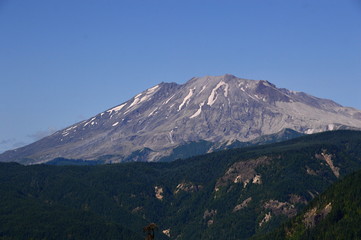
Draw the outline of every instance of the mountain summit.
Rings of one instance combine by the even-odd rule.
[[[269,82],[261,80],[257,81],[238,78],[232,75],[227,74],[223,76],[207,76],[199,78],[193,78],[184,84],[180,85],[175,83],[162,83],[150,88],[121,104],[105,111],[87,120],[75,124],[27,146],[3,153],[0,157],[0,161],[16,161],[27,164],[47,162],[58,157],[77,159],[95,160],[104,159],[109,162],[121,162],[127,160],[155,161],[172,153],[173,149],[191,142],[205,141],[220,144],[229,144],[235,141],[245,142],[253,140],[262,136],[277,133],[285,129],[292,129],[298,132],[307,134],[344,128],[361,129],[361,111],[352,108],[344,107],[330,100],[322,99],[303,93],[280,88]]]

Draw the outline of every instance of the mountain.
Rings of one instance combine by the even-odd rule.
[[[142,161],[158,161],[164,158],[171,157],[175,149],[181,149],[189,144],[207,142],[202,153],[209,152],[241,142],[251,142],[266,135],[276,134],[289,129],[306,134],[339,129],[361,129],[361,111],[352,108],[344,107],[330,100],[317,98],[302,92],[296,92],[278,88],[270,82],[243,79],[230,75],[213,77],[209,76],[191,79],[186,83],[181,85],[174,83],[161,83],[137,95],[128,101],[96,115],[91,118],[68,127],[25,147],[3,153],[0,157],[0,161],[15,161],[26,164],[41,163],[60,157],[73,159],[100,160],[107,162]]]
[[[41,164],[26,166],[15,163],[0,163],[0,239],[144,239],[142,228],[153,221],[159,228],[156,234],[156,239],[185,239],[190,240],[237,239],[241,240],[272,231],[288,220],[305,210],[306,206],[332,185],[349,174],[361,168],[361,132],[341,130],[308,135],[284,142],[266,145],[221,151],[188,159],[169,162],[155,163],[136,162],[90,166],[54,166]],[[353,184],[349,182],[337,188],[336,194],[340,194],[340,199],[358,199],[358,191],[352,192],[360,185],[358,180]],[[331,201],[332,209],[337,210],[339,206],[332,195],[319,205],[310,205],[309,209],[324,209]],[[359,222],[347,223],[348,216],[341,222],[358,226]],[[330,213],[334,222],[338,211]],[[352,204],[349,211],[340,213],[354,213]],[[359,209],[359,201],[354,202]]]

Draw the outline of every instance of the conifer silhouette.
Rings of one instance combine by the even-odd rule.
[[[155,223],[150,223],[150,224],[144,227],[143,230],[143,231],[147,233],[147,235],[145,239],[146,240],[154,240],[155,238],[155,230],[159,228],[158,227]]]

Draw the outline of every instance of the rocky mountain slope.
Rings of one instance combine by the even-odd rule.
[[[298,214],[315,198],[329,187],[332,183],[361,168],[361,132],[353,131],[332,131],[306,136],[280,143],[222,151],[187,159],[164,163],[131,163],[91,166],[59,166],[37,165],[25,166],[14,163],[0,163],[0,238],[13,239],[144,239],[142,227],[154,221],[160,227],[156,233],[156,239],[185,239],[189,240],[236,239],[242,240],[271,231]],[[310,208],[325,209],[330,203],[327,199],[319,205],[311,205]],[[345,199],[357,199],[351,195],[359,192],[345,191]],[[356,226],[359,230],[359,222],[348,223],[349,216],[343,219],[350,227]],[[337,210],[338,202],[330,200],[333,211]],[[343,218],[331,211],[334,220]],[[311,213],[308,223],[313,225]],[[351,206],[350,211],[341,213],[354,213]]]
[[[161,83],[137,95],[128,101],[103,112],[87,120],[75,124],[52,135],[25,147],[3,153],[0,157],[0,161],[16,161],[28,164],[46,162],[58,157],[92,160],[102,159],[107,162],[138,161],[156,161],[172,154],[175,148],[194,142],[205,141],[210,143],[208,151],[216,150],[218,145],[230,145],[235,142],[248,142],[265,135],[274,134],[288,129],[307,134],[324,131],[346,128],[354,128],[361,129],[361,111],[352,108],[344,107],[330,100],[322,99],[300,92],[296,92],[278,88],[269,82],[243,79],[230,75],[214,77],[210,76],[190,79],[187,83],[181,85],[174,83]]]

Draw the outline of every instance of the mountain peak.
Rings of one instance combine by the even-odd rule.
[[[234,79],[239,79],[237,77],[231,74],[227,74],[223,75],[223,77],[224,81],[228,81]]]
[[[226,82],[228,82],[236,80],[240,80],[241,79],[233,75],[229,74],[224,74],[226,75],[215,76],[211,76],[209,75],[201,77],[196,77],[192,78],[189,82],[194,82],[203,83],[207,82],[208,83],[217,83],[221,81]]]

